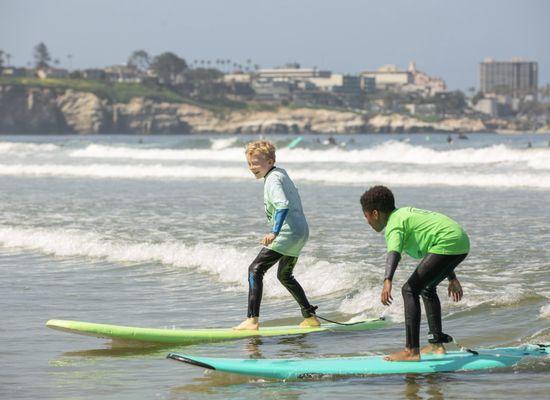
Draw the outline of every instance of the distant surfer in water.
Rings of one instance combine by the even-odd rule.
[[[275,146],[269,141],[260,140],[249,143],[245,152],[249,169],[257,179],[264,179],[264,205],[267,218],[272,228],[270,233],[266,234],[260,242],[264,246],[248,269],[248,277],[249,287],[247,319],[233,329],[242,330],[259,330],[259,315],[263,289],[263,277],[266,271],[278,262],[277,277],[299,304],[304,320],[300,323],[300,327],[313,327],[321,325],[315,314],[315,307],[310,304],[302,288],[292,274],[299,255],[309,236],[309,228],[303,211],[300,197],[297,189],[285,170],[275,166]]]
[[[454,272],[455,268],[465,259],[469,250],[469,238],[460,225],[450,218],[440,213],[408,207],[396,208],[393,193],[386,186],[373,186],[361,196],[360,201],[364,215],[371,227],[377,232],[385,231],[385,238],[387,246],[387,256],[383,287],[381,294],[381,302],[385,305],[390,305],[392,301],[392,280],[403,251],[415,259],[422,259],[402,288],[404,303],[406,334],[406,345],[405,350],[388,355],[385,360],[394,361],[420,361],[420,353],[445,354],[444,344],[453,339],[442,332],[441,307],[436,288],[443,279],[448,278],[448,295],[455,301],[460,301],[463,294],[461,286]],[[419,342],[421,309],[420,308],[419,295],[423,299],[429,326],[429,345],[420,350]]]

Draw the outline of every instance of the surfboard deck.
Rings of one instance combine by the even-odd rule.
[[[506,347],[490,349],[476,349],[477,355],[464,351],[451,351],[444,355],[423,355],[420,362],[395,362],[383,360],[383,356],[373,356],[338,358],[294,359],[234,359],[199,357],[174,353],[168,354],[167,358],[204,368],[225,372],[264,378],[279,379],[308,379],[327,376],[342,376],[392,374],[428,373],[481,370],[488,369],[510,367],[516,364],[523,358],[529,356],[544,356],[550,353],[550,344],[528,345],[517,347]]]
[[[194,329],[174,329],[144,328],[65,320],[48,320],[46,326],[53,329],[76,334],[123,341],[157,344],[190,344],[214,341],[233,340],[242,338],[308,334],[318,332],[338,332],[361,331],[380,328],[389,325],[385,318],[372,318],[353,325],[324,324],[316,328],[300,328],[296,325],[292,326],[262,327],[257,331],[239,331],[228,328]]]

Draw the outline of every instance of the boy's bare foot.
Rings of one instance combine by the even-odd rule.
[[[443,344],[431,344],[431,343],[421,349],[420,352],[422,354],[438,354],[443,355],[441,354],[446,354],[446,350]]]
[[[420,354],[418,348],[414,349],[410,349],[406,348],[402,351],[396,352],[391,354],[384,357],[384,360],[389,361],[420,361]]]
[[[300,328],[307,328],[318,327],[320,326],[320,322],[316,316],[310,316],[312,317],[305,318],[299,325]]]
[[[237,326],[232,328],[235,330],[258,330],[259,328],[259,322],[258,318],[247,318],[247,319]]]

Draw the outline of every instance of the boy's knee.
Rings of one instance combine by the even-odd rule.
[[[403,296],[418,295],[419,295],[419,291],[414,289],[413,286],[411,286],[409,282],[407,282],[402,286],[401,291]]]
[[[292,272],[287,271],[283,270],[281,272],[281,270],[277,272],[277,277],[280,282],[284,284],[293,280],[293,277]]]
[[[403,296],[408,296],[406,295],[412,294],[412,291],[410,286],[407,281],[402,287],[401,290],[401,292]]]
[[[433,299],[438,296],[437,295],[436,288],[434,287],[427,287],[429,288],[425,288],[421,291],[421,295],[423,299]]]
[[[260,267],[260,264],[256,263],[253,262],[249,267],[248,270],[249,276],[251,275],[255,277],[260,277],[260,279],[263,275],[263,273]]]

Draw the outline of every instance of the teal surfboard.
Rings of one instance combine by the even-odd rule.
[[[298,136],[298,137],[292,140],[287,146],[287,148],[292,149],[296,147],[303,139],[303,137],[302,136]]]
[[[319,332],[333,332],[360,331],[380,328],[389,325],[383,318],[376,318],[362,321],[352,325],[324,324],[316,328],[301,328],[296,325],[292,326],[262,327],[257,331],[239,331],[228,328],[196,329],[170,329],[146,328],[123,326],[64,320],[49,320],[45,325],[53,329],[71,333],[121,341],[160,344],[190,344],[215,341],[232,340],[251,337],[266,336],[298,335]]]
[[[466,351],[451,351],[444,355],[423,355],[421,361],[415,362],[399,362],[385,361],[382,356],[374,356],[339,358],[295,359],[232,359],[199,357],[170,353],[167,357],[172,359],[203,368],[232,373],[272,379],[304,379],[327,376],[346,376],[357,375],[427,373],[480,370],[488,369],[510,367],[516,364],[523,358],[529,356],[547,356],[550,352],[549,344],[542,345],[527,345],[519,347],[508,347],[489,349],[477,349],[477,355]]]

